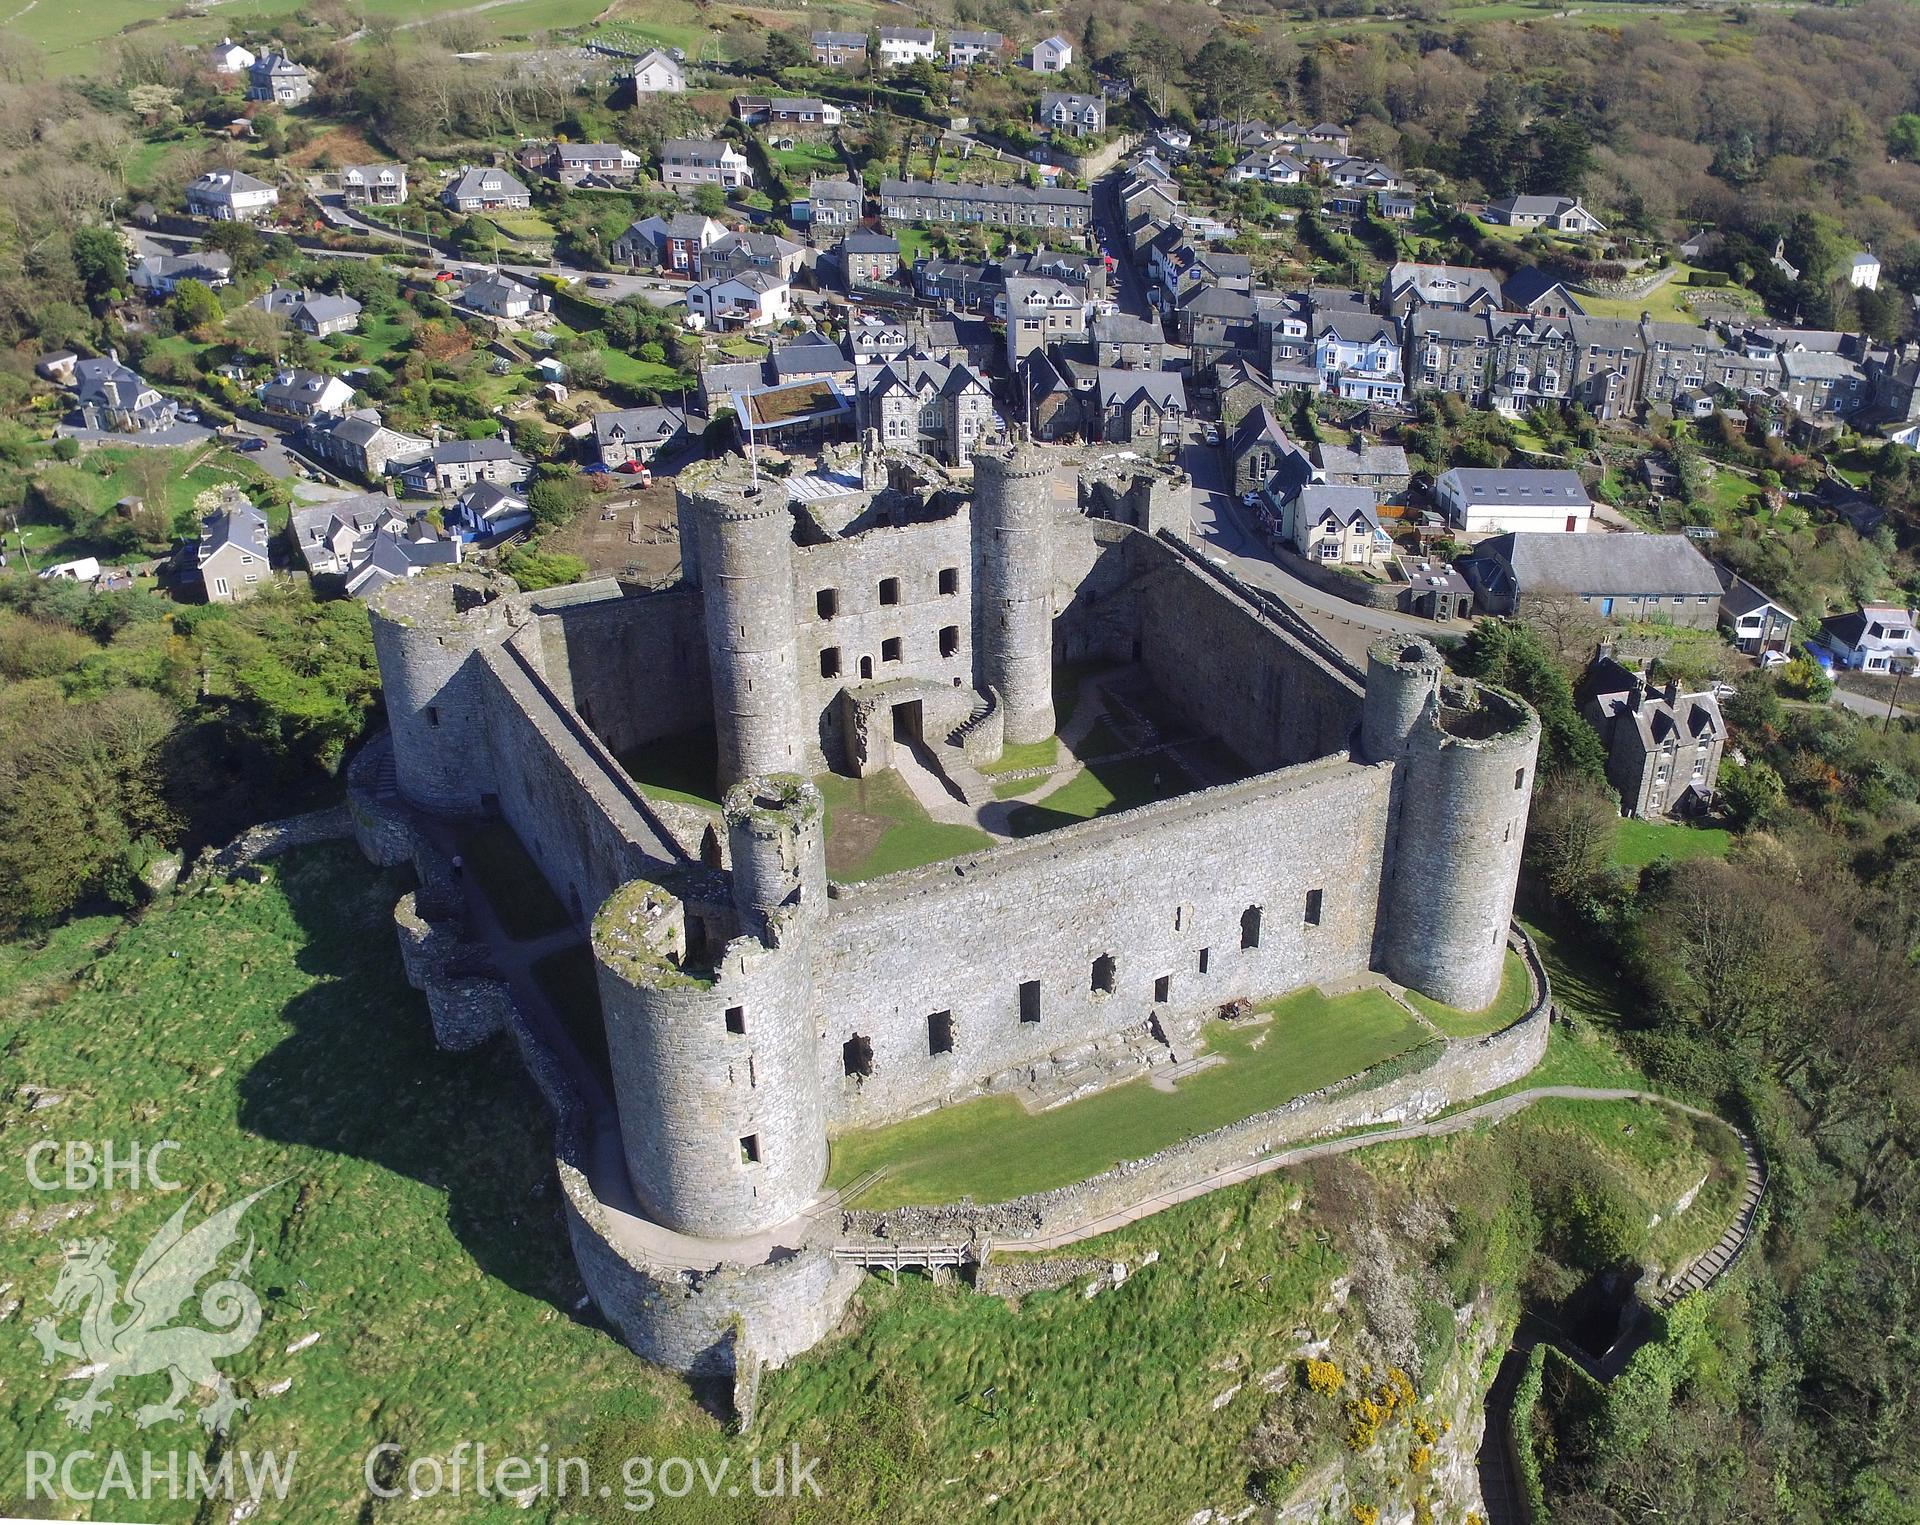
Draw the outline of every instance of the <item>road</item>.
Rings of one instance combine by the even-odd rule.
[[[1870,719],[1884,721],[1890,716],[1896,719],[1908,719],[1913,717],[1915,712],[1909,707],[1902,705],[1890,707],[1889,701],[1853,691],[1837,686],[1832,695],[1833,703]]]

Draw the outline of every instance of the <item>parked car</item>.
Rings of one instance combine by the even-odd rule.
[[[234,448],[241,453],[255,453],[267,449],[267,441],[258,437],[247,437]]]
[[[1205,428],[1204,434],[1205,442],[1211,446],[1218,446],[1221,442],[1222,436],[1219,427],[1215,424],[1208,424]]]
[[[620,473],[637,477],[637,486],[646,487],[652,484],[653,477],[650,467],[637,461],[628,460],[614,469]]]
[[[586,283],[589,288],[596,289],[606,289],[611,287],[613,283],[610,277],[602,275],[590,276]]]
[[[582,474],[592,476],[604,476],[610,474],[611,468],[601,463],[595,462],[582,467]]]

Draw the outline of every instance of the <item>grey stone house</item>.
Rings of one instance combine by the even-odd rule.
[[[221,508],[203,520],[194,562],[209,602],[236,602],[250,598],[270,575],[268,544],[269,528],[265,514],[242,496],[230,494]]]
[[[1001,431],[986,379],[965,363],[934,360],[920,356],[902,356],[860,366],[857,379],[856,424],[862,435],[873,430],[885,446],[918,450],[954,465],[966,461],[974,449]]]
[[[419,458],[430,451],[430,441],[385,426],[378,412],[370,408],[316,418],[307,424],[302,436],[309,452],[334,469],[373,485],[382,480],[394,465]]]
[[[1086,192],[1044,186],[1038,187],[950,183],[891,179],[881,181],[880,193],[881,212],[890,220],[929,223],[978,224],[989,227],[1047,229],[1082,237],[1091,220],[1092,197]]]
[[[864,191],[860,185],[843,178],[815,178],[810,180],[808,190],[811,225],[814,229],[850,229],[861,221],[864,204]]]
[[[856,229],[841,239],[835,250],[843,285],[849,291],[862,287],[891,283],[900,271],[900,246],[897,239],[887,233]]]
[[[1661,689],[1650,687],[1648,680],[1604,656],[1590,673],[1587,686],[1593,692],[1584,709],[1585,718],[1599,734],[1607,754],[1606,775],[1620,794],[1623,814],[1642,819],[1694,816],[1709,810],[1714,798],[1726,732],[1716,697],[1710,691],[1682,693],[1676,679]]]
[[[507,441],[499,439],[445,441],[432,447],[429,453],[405,465],[399,475],[410,490],[423,493],[458,491],[479,481],[490,481],[500,485],[519,486],[531,475],[531,462]]]

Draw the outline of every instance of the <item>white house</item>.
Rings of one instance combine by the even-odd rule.
[[[306,420],[344,412],[351,406],[355,393],[354,387],[341,377],[296,369],[282,370],[257,390],[256,397],[265,411],[288,418]]]
[[[1348,400],[1398,402],[1403,392],[1401,349],[1392,320],[1368,313],[1340,311],[1317,316],[1314,321],[1313,363],[1320,375],[1322,388]]]
[[[1920,634],[1916,634],[1916,611],[1895,605],[1869,604],[1854,612],[1830,617],[1823,621],[1817,641],[1835,654],[1844,668],[1873,673],[1913,670],[1920,661]]]
[[[226,37],[220,44],[212,46],[209,50],[210,64],[214,72],[226,75],[236,75],[249,72],[257,60],[257,55],[250,50]]]
[[[688,288],[686,297],[689,314],[705,319],[712,326],[762,327],[784,323],[791,317],[790,288],[786,281],[767,271],[748,269],[738,274],[697,283]]]
[[[132,268],[131,277],[134,288],[152,296],[171,296],[180,281],[193,280],[212,288],[229,285],[231,278],[232,258],[220,250],[173,255],[154,255],[139,260]]]
[[[450,209],[464,213],[501,209],[527,209],[531,203],[530,193],[525,185],[506,171],[491,167],[466,167],[455,177],[442,193],[441,200]]]
[[[303,289],[273,288],[254,300],[252,305],[283,319],[292,327],[312,337],[321,338],[357,328],[363,304],[350,296],[315,293]]]
[[[1459,468],[1445,472],[1435,482],[1434,499],[1452,526],[1471,534],[1536,531],[1584,532],[1589,527],[1593,506],[1579,475],[1568,470]]]
[[[1882,267],[1879,258],[1870,251],[1863,250],[1855,253],[1852,257],[1849,270],[1850,285],[1856,289],[1877,290]]]
[[[1393,542],[1380,523],[1375,493],[1368,487],[1315,482],[1304,485],[1280,505],[1279,533],[1282,539],[1304,557],[1321,564],[1373,567],[1386,562],[1393,554]]]
[[[540,305],[539,294],[532,288],[501,272],[488,272],[465,288],[460,294],[459,305],[498,318],[516,319],[523,317]]]
[[[882,27],[877,31],[880,62],[883,67],[890,68],[910,64],[919,60],[933,61],[935,54],[936,35],[934,30],[896,27]]]
[[[236,170],[213,170],[199,176],[186,188],[186,207],[189,215],[219,221],[248,221],[268,216],[277,204],[278,192],[274,187],[244,172]]]
[[[687,87],[684,72],[677,61],[661,49],[653,49],[635,60],[631,77],[636,95],[684,92]]]
[[[666,186],[677,191],[691,191],[704,184],[716,184],[726,189],[749,187],[753,184],[753,174],[745,156],[730,143],[714,140],[667,140],[660,145],[661,179]]]
[[[1574,197],[1543,195],[1518,195],[1491,203],[1485,208],[1485,220],[1493,224],[1517,228],[1545,228],[1565,234],[1605,233],[1605,226]]]
[[[1054,91],[1042,92],[1037,110],[1039,121],[1056,133],[1080,137],[1096,135],[1106,129],[1106,102],[1102,95]]]
[[[1061,36],[1055,35],[1038,41],[1033,45],[1027,60],[1029,67],[1036,72],[1049,73],[1062,73],[1071,67],[1073,60],[1073,49],[1071,44]]]
[[[350,204],[393,205],[404,203],[407,197],[407,172],[405,164],[390,163],[345,167],[338,172],[343,200]]]

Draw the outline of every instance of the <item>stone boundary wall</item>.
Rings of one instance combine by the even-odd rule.
[[[1368,1127],[1418,1122],[1526,1076],[1542,1061],[1549,1033],[1551,994],[1545,971],[1527,938],[1516,931],[1508,940],[1526,959],[1534,981],[1535,1001],[1526,1015],[1502,1031],[1478,1039],[1449,1041],[1433,1064],[1369,1087],[1366,1072],[1272,1109],[1074,1183],[1000,1203],[960,1203],[871,1211],[843,1210],[842,1227],[848,1238],[913,1243],[991,1240],[998,1247],[1018,1249],[1022,1240],[1066,1234],[1166,1193],[1190,1187],[1288,1147]]]
[[[206,848],[195,860],[184,881],[189,885],[210,874],[229,874],[249,864],[266,861],[305,846],[345,839],[355,834],[355,823],[348,806],[342,804],[256,825],[249,828],[220,849]]]
[[[1286,571],[1318,590],[1358,606],[1384,610],[1398,610],[1409,587],[1403,574],[1398,581],[1377,583],[1344,574],[1318,564],[1287,546],[1275,546],[1276,559]]]

